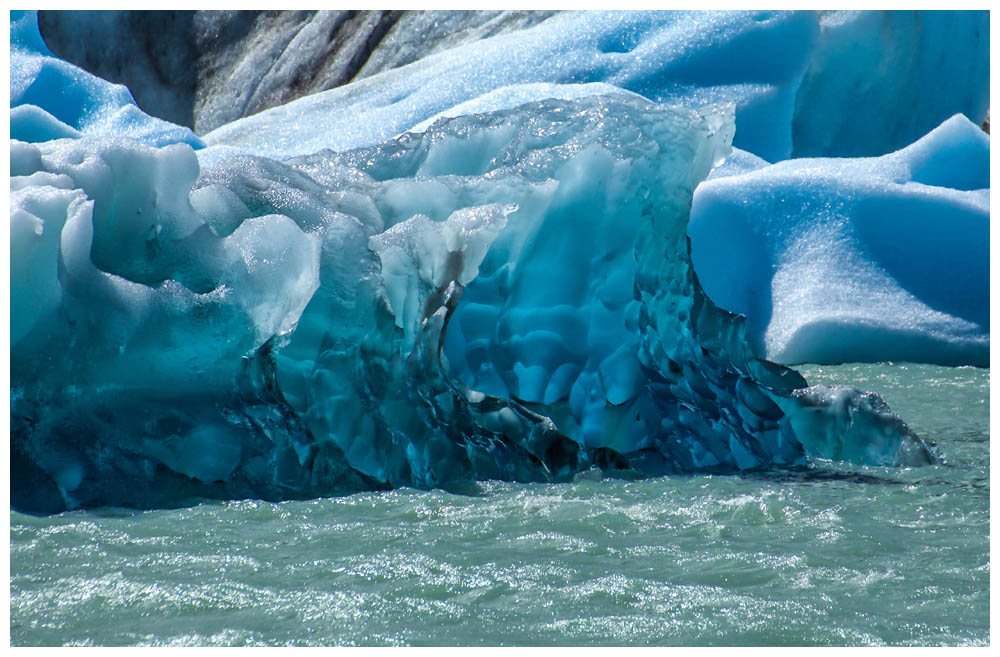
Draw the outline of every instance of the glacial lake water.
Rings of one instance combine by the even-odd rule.
[[[835,645],[988,644],[989,632],[989,370],[908,365],[847,365],[799,368],[811,383],[848,383],[880,392],[917,432],[938,442],[948,464],[916,469],[861,468],[821,463],[808,474],[769,473],[740,476],[684,476],[635,481],[590,478],[564,485],[527,485],[487,482],[467,494],[402,490],[275,504],[256,501],[208,502],[189,508],[140,512],[110,509],[38,517],[10,512],[10,632],[13,645],[291,645],[320,644],[379,645]]]

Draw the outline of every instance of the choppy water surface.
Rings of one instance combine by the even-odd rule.
[[[803,369],[810,382],[847,383],[881,392],[918,432],[939,442],[949,465],[907,470],[821,466],[808,475],[672,477],[645,481],[583,480],[571,485],[482,484],[474,495],[406,490],[282,504],[247,501],[205,504],[180,510],[75,512],[41,518],[11,512],[11,640],[16,645],[53,644],[850,644],[987,644],[989,637],[989,370],[906,365],[852,365]]]

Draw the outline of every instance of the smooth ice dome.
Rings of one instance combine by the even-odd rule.
[[[955,116],[912,145],[880,158],[791,160],[772,165],[743,153],[716,171],[695,193],[691,225],[692,260],[707,294],[721,307],[747,316],[748,337],[758,353],[781,364],[896,361],[989,366],[989,136],[962,116]]]
[[[732,114],[694,112],[615,95],[533,103],[512,110],[441,121],[424,132],[361,151],[318,154],[286,163],[242,156],[200,173],[194,152],[185,144],[156,149],[123,139],[78,138],[34,144],[12,141],[12,317],[12,462],[22,483],[12,493],[20,508],[50,509],[99,504],[158,505],[195,495],[289,497],[386,486],[439,486],[471,479],[560,480],[592,467],[639,473],[736,470],[803,465],[809,456],[877,464],[926,463],[937,457],[883,405],[849,392],[811,390],[795,372],[754,358],[743,339],[743,321],[716,308],[700,291],[687,258],[686,222],[693,188],[728,151]]]

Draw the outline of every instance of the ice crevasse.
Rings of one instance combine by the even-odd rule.
[[[794,371],[756,358],[744,338],[744,320],[719,309],[702,293],[687,255],[687,219],[694,187],[727,152],[733,129],[731,110],[696,112],[617,95],[565,101],[548,100],[501,112],[456,118],[379,146],[340,153],[328,151],[284,162],[243,155],[201,172],[193,150],[182,144],[156,149],[122,138],[61,139],[32,144],[12,140],[12,500],[23,509],[50,510],[97,504],[162,505],[195,496],[285,498],[385,486],[443,486],[472,479],[561,480],[588,468],[644,474],[805,466],[811,457],[881,465],[930,463],[938,457],[877,396],[849,389],[811,388]]]

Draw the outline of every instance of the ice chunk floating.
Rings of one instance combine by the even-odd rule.
[[[703,293],[688,259],[687,224],[693,189],[728,150],[733,130],[732,106],[697,112],[617,95],[536,102],[508,110],[438,121],[426,131],[347,153],[324,152],[285,162],[241,155],[200,173],[194,151],[183,143],[157,149],[121,138],[83,138],[11,144],[12,318],[11,412],[12,501],[19,508],[43,511],[102,504],[157,506],[201,496],[287,498],[393,486],[435,487],[481,478],[556,482],[593,467],[632,473],[720,472],[806,464],[811,457],[881,465],[934,463],[935,453],[875,396],[846,389],[809,388],[795,371],[755,358],[744,337],[745,321],[716,307]]]

